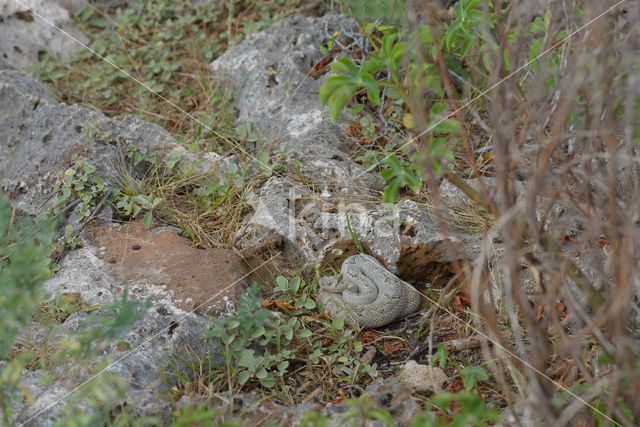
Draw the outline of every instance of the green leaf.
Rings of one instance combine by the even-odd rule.
[[[238,365],[238,366],[247,368],[252,369],[255,367],[255,362],[254,351],[249,349],[245,349],[243,350],[242,350],[237,361]]]
[[[400,189],[400,185],[394,182],[388,185],[384,188],[383,197],[383,203],[394,205],[397,199],[398,194]]]
[[[331,71],[335,73],[347,73],[353,75],[351,76],[356,76],[358,73],[358,68],[349,57],[343,56],[333,62],[331,66]]]
[[[253,340],[262,336],[266,333],[264,326],[260,325],[256,327],[251,336]]]
[[[431,361],[433,366],[434,363],[437,363],[440,368],[441,369],[445,369],[446,367],[448,356],[446,348],[444,344],[440,343],[437,348],[437,350],[434,354]]]
[[[433,129],[433,133],[440,133],[456,135],[460,134],[461,130],[461,126],[459,120],[449,118],[444,120],[436,125]]]
[[[309,310],[315,309],[316,308],[316,304],[314,300],[310,298],[307,298],[304,304],[304,307]]]
[[[341,87],[332,94],[329,100],[329,107],[331,118],[335,122],[344,108],[344,107],[354,93],[349,87]]]
[[[371,416],[375,419],[383,422],[389,425],[390,426],[394,426],[397,424],[395,419],[387,410],[378,408],[371,411]]]
[[[244,385],[250,378],[252,373],[246,370],[243,370],[238,373],[238,382],[240,385]]]
[[[487,381],[489,378],[488,374],[484,368],[480,366],[467,366],[462,370],[461,374],[464,386],[466,390],[470,390],[474,388],[477,382]]]
[[[431,401],[442,411],[446,413],[446,410],[450,403],[456,400],[456,394],[449,392],[442,392],[438,393],[431,398]]]
[[[332,320],[332,327],[337,330],[340,331],[344,330],[344,318],[340,317],[334,317]]]
[[[293,329],[289,327],[285,329],[285,338],[289,341],[291,341],[293,337]]]
[[[277,276],[275,280],[276,284],[275,291],[285,291],[289,290],[289,283],[288,281],[285,277],[281,276]]]
[[[182,149],[178,147],[176,147],[170,151],[167,155],[164,160],[164,164],[170,172],[180,160],[182,158],[183,152],[182,154]]]
[[[300,287],[301,283],[301,279],[298,277],[291,279],[290,283],[289,281],[289,286],[291,290],[294,294],[297,293]]]
[[[145,230],[147,230],[150,228],[153,216],[151,210],[148,210],[145,214],[143,220],[143,225]]]
[[[260,379],[264,379],[267,378],[268,374],[268,371],[264,368],[260,368],[255,374],[256,378]]]
[[[281,374],[285,372],[289,365],[289,361],[282,361],[277,365],[277,369]]]
[[[306,338],[312,336],[312,331],[308,329],[302,329],[299,333],[299,337],[302,338]]]
[[[262,379],[260,379],[260,383],[263,387],[268,388],[273,388],[275,385],[275,380],[272,375],[267,377]]]
[[[380,104],[381,100],[378,86],[374,78],[370,75],[361,75],[361,85],[366,89],[368,98],[371,103],[376,106]]]

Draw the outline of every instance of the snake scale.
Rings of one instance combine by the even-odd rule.
[[[421,303],[421,296],[417,290],[390,272],[374,257],[363,254],[357,254],[348,258],[343,262],[340,275],[321,278],[318,298],[320,305],[324,307],[325,311],[333,317],[337,316],[344,317],[347,322],[365,328],[381,327],[417,311]]]

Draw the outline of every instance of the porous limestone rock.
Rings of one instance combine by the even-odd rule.
[[[116,278],[111,265],[100,259],[99,250],[85,239],[83,247],[69,253],[61,262],[59,272],[45,282],[44,289],[49,295],[77,293],[87,306],[101,307],[122,299],[122,293],[125,288],[129,289],[129,299],[142,300],[149,299],[152,304],[143,319],[135,323],[133,327],[122,339],[95,356],[92,363],[110,359],[117,362],[108,367],[108,371],[131,386],[126,396],[119,404],[124,405],[134,413],[147,416],[159,416],[167,422],[171,413],[171,407],[159,397],[158,391],[167,386],[163,379],[170,383],[171,379],[161,375],[167,372],[174,372],[185,359],[179,355],[186,347],[194,354],[201,350],[200,360],[209,360],[213,367],[221,361],[217,348],[210,343],[204,343],[203,332],[207,326],[207,318],[181,310],[176,302],[174,296],[158,283],[140,281],[133,283]],[[70,363],[61,363],[54,371],[61,375],[53,381],[45,384],[42,370],[24,370],[25,379],[23,383],[36,399],[34,403],[18,402],[13,413],[21,415],[13,422],[24,422],[62,397],[68,392],[91,376],[90,371]],[[83,325],[87,325],[90,313],[76,312],[55,328],[48,337],[50,347],[72,335]],[[50,426],[60,417],[63,405],[59,404],[52,407],[38,416],[33,425]],[[96,325],[107,314],[99,310],[90,314],[98,316],[89,323]],[[82,390],[78,390],[72,399],[84,400]],[[22,332],[28,335],[34,326]],[[129,345],[123,347],[123,340]],[[136,349],[129,354],[129,349]]]
[[[468,258],[463,248],[463,240],[455,237],[447,238],[439,232],[436,224],[425,207],[408,200],[400,202],[394,209],[369,201],[357,202],[339,201],[316,194],[309,188],[285,178],[273,177],[263,186],[253,216],[236,234],[236,247],[246,253],[253,253],[270,249],[276,249],[284,252],[286,257],[296,260],[300,264],[317,264],[333,260],[337,263],[356,252],[358,243],[370,254],[382,261],[387,269],[408,281],[423,281],[434,267],[441,264]]]
[[[121,300],[125,288],[129,289],[129,299],[151,301],[151,308],[120,341],[92,356],[91,365],[107,359],[118,362],[107,369],[131,388],[118,404],[135,414],[159,417],[163,424],[170,422],[171,406],[159,397],[159,391],[176,383],[172,375],[189,376],[189,366],[206,360],[212,367],[221,362],[217,346],[202,338],[209,322],[205,317],[188,312],[201,304],[220,313],[231,307],[235,296],[242,290],[244,270],[240,260],[230,251],[197,252],[185,238],[176,235],[176,230],[147,231],[109,224],[100,229],[99,239],[89,235],[89,226],[80,237],[82,245],[64,256],[56,273],[44,283],[43,289],[52,298],[58,295],[77,295],[86,306],[96,308],[89,313],[81,311],[74,313],[50,331],[44,329],[37,319],[21,332],[26,342],[42,342],[45,333],[50,346],[54,347],[87,325],[98,325],[108,314],[99,307]],[[110,119],[98,112],[77,106],[70,106],[57,102],[41,84],[26,74],[13,70],[0,70],[0,176],[13,204],[22,214],[41,215],[46,210],[56,180],[72,162],[74,155],[84,156],[97,167],[99,174],[108,179],[113,172],[110,160],[113,143],[131,144],[162,157],[174,150],[183,150],[166,131],[133,115]],[[36,417],[30,425],[50,426],[61,416],[63,405],[55,402],[91,376],[91,369],[62,362],[54,370],[54,381],[46,381],[44,372],[38,369],[23,371],[26,394],[36,397],[34,404],[21,399],[15,402],[12,422],[18,424],[27,420],[45,408],[52,407]],[[186,156],[188,165],[211,168],[217,173],[220,157],[205,154],[202,159]],[[127,237],[136,239],[140,249],[137,258],[127,254],[136,242],[127,243]],[[88,397],[80,390],[71,397],[89,410],[95,409],[81,403]],[[189,271],[189,276],[175,282],[170,274]],[[164,265],[153,266],[154,258],[159,263],[172,259]],[[199,263],[191,268],[183,263]],[[125,245],[118,251],[118,243]],[[136,349],[130,355],[127,349]]]
[[[23,69],[36,64],[45,53],[60,57],[67,58],[83,49],[82,44],[88,44],[88,38],[78,30],[74,24],[70,14],[63,3],[53,0],[0,0],[0,69],[5,68]]]
[[[353,39],[362,45],[364,41],[357,31],[355,23],[352,19],[337,15],[328,15],[320,18],[294,16],[264,31],[251,35],[237,46],[230,49],[213,62],[210,67],[214,78],[228,80],[234,88],[237,96],[239,113],[238,122],[246,124],[273,143],[269,149],[277,149],[284,153],[290,164],[297,161],[300,166],[299,172],[317,188],[319,192],[351,195],[382,188],[382,182],[376,174],[367,172],[350,158],[345,152],[352,147],[340,126],[332,122],[326,109],[319,104],[318,94],[322,79],[312,75],[311,69],[325,56],[320,47],[336,33],[340,34],[337,43],[349,44]]]
[[[442,391],[442,387],[448,378],[444,371],[438,367],[434,367],[427,365],[419,364],[413,360],[410,360],[404,364],[400,376],[401,380],[416,391],[438,393]]]
[[[57,102],[40,83],[25,73],[8,70],[0,70],[0,127],[3,131],[3,136],[0,140],[0,175],[3,179],[3,189],[9,194],[14,207],[26,214],[35,215],[44,211],[52,198],[52,190],[57,179],[72,162],[75,156],[85,157],[98,169],[98,173],[107,179],[114,173],[110,159],[114,152],[114,144],[132,144],[143,150],[154,153],[161,159],[173,150],[180,150],[186,163],[195,167],[202,173],[210,171],[215,175],[220,171],[221,160],[226,166],[227,160],[204,152],[199,158],[190,154],[163,129],[136,116],[123,116],[110,119],[100,113],[90,109]]]

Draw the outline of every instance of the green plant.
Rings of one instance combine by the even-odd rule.
[[[477,25],[480,19],[492,28],[493,14],[486,15],[481,11],[479,1],[464,0],[456,3],[454,20],[445,28],[442,40],[437,41],[438,30],[424,25],[415,30],[371,24],[364,25],[363,32],[368,37],[372,47],[372,53],[359,64],[348,56],[342,56],[331,64],[331,74],[324,81],[320,90],[320,100],[323,105],[328,105],[332,118],[336,120],[344,108],[355,99],[355,107],[350,110],[354,114],[362,114],[359,121],[364,134],[377,127],[370,124],[371,110],[364,112],[363,101],[378,109],[377,116],[386,128],[392,125],[404,132],[416,129],[425,129],[422,133],[427,133],[424,153],[404,161],[393,155],[398,149],[375,160],[374,166],[383,161],[387,167],[380,173],[388,183],[383,198],[386,203],[394,203],[401,189],[406,188],[415,191],[422,187],[420,165],[428,158],[428,164],[436,173],[440,173],[442,162],[455,160],[451,140],[463,131],[458,118],[448,112],[452,90],[447,90],[438,65],[441,55],[446,66],[464,76],[464,62],[472,52],[486,51],[488,47]],[[417,117],[426,117],[425,123],[418,123]],[[404,148],[407,144],[403,143],[400,148]]]
[[[348,400],[348,410],[342,417],[342,421],[346,422],[353,421],[357,421],[364,424],[367,421],[379,421],[389,426],[395,426],[396,422],[393,416],[390,412],[383,408],[378,408],[369,396],[364,395],[357,398]]]
[[[388,182],[383,194],[383,202],[393,204],[397,198],[398,194],[401,189],[406,188],[412,191],[417,191],[422,188],[422,182],[421,175],[415,166],[403,164],[396,156],[392,155],[384,159],[385,166],[380,175]]]
[[[0,190],[0,275],[2,282],[0,289],[0,316],[2,320],[2,328],[0,328],[0,408],[3,424],[8,424],[13,401],[20,398],[31,399],[29,391],[21,385],[22,369],[28,362],[30,355],[13,355],[11,351],[17,335],[31,320],[44,296],[40,285],[50,276],[49,256],[53,248],[52,239],[53,235],[51,227],[45,223],[39,226],[26,219],[17,219],[6,195]]]
[[[478,392],[474,390],[478,382],[485,381],[489,379],[487,372],[481,366],[467,366],[461,371],[461,375],[464,386],[464,390],[457,392],[444,392],[438,393],[430,399],[441,413],[440,417],[434,419],[433,414],[426,413],[421,417],[420,421],[425,423],[426,426],[447,426],[462,427],[471,425],[478,426],[486,426],[490,423],[495,423],[500,421],[500,413],[494,409],[488,408],[484,400]]]
[[[293,346],[294,334],[302,338],[310,336],[312,331],[307,330],[295,316],[286,321],[268,310],[261,308],[255,290],[243,298],[236,314],[215,322],[210,331],[210,336],[216,338],[222,346],[227,373],[227,378],[229,389],[236,385],[242,386],[252,379],[259,382],[263,387],[272,388],[279,382],[289,366],[290,362],[294,355]],[[255,343],[261,351],[252,348]]]
[[[81,298],[81,294],[74,292],[70,293],[59,293],[52,298],[41,303],[38,308],[37,312],[33,314],[33,319],[44,324],[62,324],[71,314],[84,311],[91,311],[94,307],[87,307],[85,302]]]
[[[26,342],[18,337],[21,329],[34,320],[43,323],[51,330],[74,312],[98,309],[85,307],[77,294],[61,294],[46,302],[41,302],[45,297],[40,286],[49,275],[50,254],[53,249],[52,237],[53,231],[49,221],[38,226],[30,221],[23,219],[16,221],[6,196],[0,192],[0,275],[3,285],[0,294],[0,311],[3,321],[3,327],[0,332],[0,404],[3,414],[3,423],[8,425],[13,401],[23,399],[29,401],[35,400],[28,389],[22,385],[22,369],[26,367],[39,367],[47,370],[62,363],[69,362],[69,357],[81,357],[85,361],[95,348],[115,339],[125,333],[134,322],[142,317],[146,308],[139,303],[126,301],[127,293],[125,289],[122,300],[111,306],[99,307],[102,313],[97,326],[88,319],[93,326],[84,327],[76,338],[68,338],[62,342],[48,342],[49,335],[32,350],[25,346]],[[113,400],[115,395],[120,395],[123,386],[115,379],[105,375],[98,384],[89,385],[83,397],[85,403],[89,402],[98,406]],[[59,422],[63,425],[89,425],[94,421],[82,421],[89,416],[85,413],[75,415],[76,422]],[[75,192],[80,186],[69,185]],[[82,187],[88,181],[82,180]]]
[[[273,291],[278,294],[279,297],[284,297],[288,301],[293,301],[294,308],[312,310],[317,307],[316,303],[312,296],[312,290],[310,286],[305,286],[305,282],[299,277],[288,279],[282,276],[278,276],[275,280],[276,284]]]
[[[277,313],[262,307],[255,288],[242,299],[236,313],[213,323],[209,335],[218,341],[222,349],[224,368],[212,376],[217,388],[232,391],[242,388],[258,386],[263,389],[286,394],[295,394],[295,389],[290,389],[288,377],[293,372],[299,372],[299,365],[306,365],[305,376],[326,378],[327,370],[332,374],[332,386],[343,384],[356,384],[378,376],[376,366],[360,362],[357,357],[362,351],[362,343],[356,339],[355,331],[345,328],[344,319],[319,320],[315,312],[317,308],[313,296],[316,287],[306,285],[303,279],[278,277],[273,291],[274,301],[262,301],[262,306],[279,308]]]
[[[207,403],[206,402],[195,405],[197,406],[184,405],[174,413],[174,419],[171,425],[173,427],[190,427],[194,426],[199,427],[203,427],[212,425],[212,420],[219,416],[220,412],[219,410],[209,409]],[[231,426],[228,422],[225,426]]]
[[[405,0],[338,0],[339,3],[344,5],[351,16],[360,21],[373,21],[380,20],[386,24],[397,24],[403,20],[405,16]]]
[[[445,369],[447,364],[448,353],[444,344],[439,344],[436,351],[433,355],[431,361],[431,365],[433,366],[437,365],[440,369]]]
[[[56,250],[53,257],[56,261],[67,248],[76,248],[80,243],[78,236],[79,229],[90,219],[102,202],[109,194],[105,180],[96,173],[96,167],[83,157],[75,157],[71,166],[66,170],[54,189],[54,198],[47,212],[46,216],[50,218],[60,218],[71,210],[76,214],[77,227],[70,223],[65,226],[56,244]]]
[[[50,276],[50,263],[49,256],[53,248],[51,227],[45,223],[41,227],[26,219],[16,220],[15,214],[5,194],[0,191],[0,277],[2,277],[2,286],[0,294],[0,314],[3,326],[0,330],[0,360],[6,360],[9,356],[9,350],[14,338],[23,327],[31,321],[31,317],[37,309],[43,297],[41,285]]]
[[[164,156],[161,160],[154,154],[132,145],[127,145],[125,149],[119,148],[125,154],[114,156],[113,166],[116,173],[113,180],[116,187],[111,195],[110,200],[119,214],[126,218],[135,219],[142,217],[145,227],[149,227],[154,217],[164,222],[180,227],[184,235],[202,247],[221,246],[229,246],[247,208],[245,200],[251,189],[248,185],[244,169],[233,162],[216,171],[194,172],[199,165],[184,160],[184,150],[176,147]]]

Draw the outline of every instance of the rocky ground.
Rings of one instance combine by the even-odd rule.
[[[244,158],[258,185],[251,192],[231,244],[197,248],[185,233],[158,217],[128,221],[104,199],[93,203],[88,215],[72,202],[55,212],[64,218],[75,243],[60,250],[56,269],[43,285],[48,295],[78,297],[85,307],[107,306],[124,294],[137,301],[149,300],[148,310],[123,336],[100,348],[83,364],[62,361],[49,369],[23,369],[23,397],[13,403],[10,424],[50,426],[62,417],[65,401],[73,399],[87,414],[95,410],[76,387],[102,373],[101,361],[111,361],[104,371],[112,381],[127,384],[125,394],[112,402],[111,415],[122,409],[136,416],[153,417],[162,425],[169,425],[177,412],[215,395],[220,398],[214,406],[228,410],[220,393],[175,393],[195,362],[210,369],[225,365],[218,342],[204,337],[212,320],[234,312],[251,282],[272,282],[276,276],[331,265],[337,270],[346,258],[362,250],[378,259],[388,271],[428,295],[449,293],[451,311],[430,322],[440,322],[439,341],[466,360],[479,360],[482,340],[477,334],[449,325],[457,315],[466,318],[473,297],[486,302],[499,293],[504,277],[497,273],[480,295],[450,287],[459,262],[499,264],[506,247],[493,224],[442,230],[438,213],[427,203],[406,198],[392,208],[380,201],[384,182],[376,171],[368,171],[350,155],[361,147],[346,135],[351,113],[343,112],[343,121],[333,122],[317,96],[323,80],[309,73],[326,56],[320,47],[336,33],[340,44],[363,44],[355,22],[344,15],[305,16],[295,14],[264,30],[251,34],[209,64],[210,78],[224,81],[235,92],[238,124],[248,126],[261,137],[262,150],[278,158],[278,166],[240,146],[238,153],[203,151],[193,153],[161,127],[135,115],[110,117],[88,106],[64,104],[27,71],[46,53],[71,57],[90,39],[76,27],[72,18],[84,2],[55,0],[0,0],[0,177],[17,216],[42,217],[54,207],[61,181],[79,156],[95,168],[95,175],[103,178],[107,189],[117,187],[122,165],[116,160],[131,147],[165,165],[196,170],[201,188],[217,183],[222,173],[238,166]],[[416,339],[417,318],[408,316],[371,337],[359,357],[377,361],[384,375],[352,386],[373,399],[374,407],[386,409],[398,423],[407,423],[421,413],[425,395],[462,387],[449,371],[427,365],[424,343]],[[238,416],[248,425],[264,424],[270,420],[287,426],[298,422],[311,410],[321,410],[335,426],[354,410],[338,396],[329,399],[309,386],[304,399],[264,398],[258,390],[243,389],[234,396],[230,415]],[[20,334],[22,343],[60,343],[75,333],[86,320],[99,323],[107,313],[76,310],[52,329],[36,319]],[[438,194],[442,209],[455,210],[469,200],[463,192],[443,181]],[[517,412],[525,423],[536,424],[527,403],[521,402],[514,413],[497,404],[507,424]],[[537,297],[536,279],[523,269],[520,273],[530,299]],[[571,229],[578,220],[570,210],[555,215]],[[120,5],[115,2],[93,2],[110,14]],[[425,299],[417,316],[431,316],[432,303]],[[488,177],[483,184],[490,193],[498,184]],[[30,7],[52,22],[46,22],[28,11]],[[464,178],[469,187],[481,185],[473,178]],[[400,340],[385,342],[382,337],[395,334]],[[405,341],[399,354],[390,347]],[[346,387],[340,393],[355,394]]]

